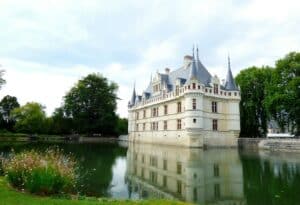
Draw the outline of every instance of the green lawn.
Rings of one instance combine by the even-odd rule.
[[[174,201],[160,200],[142,200],[138,201],[124,200],[102,199],[97,200],[97,199],[72,200],[64,199],[56,199],[48,197],[44,197],[36,196],[25,193],[23,193],[16,191],[9,186],[4,177],[0,177],[0,205],[94,205],[98,204],[109,205],[148,205],[152,204],[159,205],[187,205],[187,203]]]

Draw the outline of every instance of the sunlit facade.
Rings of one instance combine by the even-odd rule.
[[[161,73],[157,72],[153,78],[152,77],[148,86],[142,95],[136,95],[135,87],[131,99],[128,104],[129,112],[129,123],[128,127],[129,137],[129,141],[194,147],[215,146],[236,146],[238,137],[240,130],[240,115],[239,110],[240,94],[239,90],[234,81],[231,70],[229,58],[228,59],[228,71],[226,81],[222,83],[218,77],[211,75],[199,60],[197,48],[197,57],[188,55],[184,57],[183,66],[173,71],[168,68],[165,69],[165,73]]]

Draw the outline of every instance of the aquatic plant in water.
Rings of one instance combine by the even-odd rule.
[[[63,154],[63,152],[57,148],[47,149],[47,150],[43,152],[33,151],[26,151],[17,154],[13,154],[9,159],[3,161],[3,169],[6,176],[9,182],[13,187],[33,193],[45,195],[68,193],[72,191],[76,183],[77,177],[77,165],[76,160],[72,157],[68,155]]]

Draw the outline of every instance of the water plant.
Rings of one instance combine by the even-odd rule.
[[[72,156],[63,154],[63,152],[57,148],[52,148],[42,152],[35,151],[33,150],[29,151],[25,151],[17,154],[13,154],[9,159],[3,161],[3,169],[8,181],[13,187],[33,193],[45,195],[68,193],[72,191],[75,185],[77,177],[77,165],[76,161]]]

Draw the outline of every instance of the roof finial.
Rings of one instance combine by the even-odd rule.
[[[229,52],[228,54],[228,69],[231,69],[230,58]]]
[[[193,51],[192,49],[193,53],[193,60],[194,58],[194,47],[195,47],[193,43]]]

